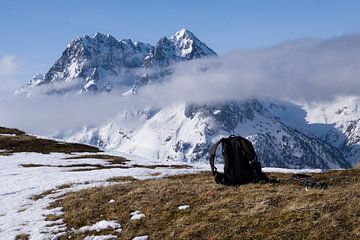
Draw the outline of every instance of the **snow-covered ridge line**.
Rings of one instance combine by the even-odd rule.
[[[303,115],[298,106],[293,105],[253,99],[236,102],[228,102],[220,104],[195,105],[187,104],[179,104],[152,111],[150,115],[148,111],[123,114],[106,125],[92,128],[85,128],[65,137],[68,141],[92,144],[105,149],[110,149],[163,160],[173,160],[190,162],[205,161],[209,158],[209,150],[213,143],[219,139],[233,134],[247,137],[253,144],[263,166],[270,167],[298,169],[309,168],[328,169],[349,168],[350,164],[346,162],[343,152],[339,149],[313,134],[308,129]],[[293,123],[301,122],[301,116],[303,125]],[[291,119],[297,117],[297,122]],[[126,123],[132,122],[131,127]],[[298,111],[298,116],[293,115]]]
[[[92,37],[85,35],[74,40],[67,46],[62,55],[49,70],[45,75],[37,74],[31,80],[28,85],[16,91],[16,94],[22,94],[29,95],[41,93],[50,94],[63,94],[69,92],[108,92],[113,90],[120,91],[124,91],[132,87],[137,88],[139,84],[143,85],[145,82],[157,80],[153,77],[162,75],[163,69],[175,62],[213,56],[217,54],[187,29],[181,29],[169,38],[165,37],[161,38],[155,46],[140,42],[134,42],[130,39],[126,39],[118,40],[109,34],[96,33]],[[157,73],[153,76],[147,76],[141,73],[141,69],[156,68]]]

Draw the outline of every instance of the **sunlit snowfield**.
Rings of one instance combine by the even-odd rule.
[[[130,161],[124,165],[114,164],[108,162],[104,160],[92,158],[78,159],[65,159],[74,155],[59,153],[44,154],[32,153],[16,153],[10,156],[0,156],[0,179],[1,183],[0,190],[0,233],[1,239],[10,239],[21,233],[29,233],[32,239],[43,239],[54,235],[61,232],[65,227],[60,219],[55,226],[49,227],[45,226],[51,222],[45,220],[47,214],[60,214],[62,209],[45,210],[48,205],[54,198],[63,194],[63,193],[80,189],[111,184],[107,179],[114,177],[125,176],[130,176],[139,179],[145,179],[177,174],[198,172],[207,169],[207,165],[195,164],[191,168],[187,167],[181,168],[182,163],[177,162],[165,163],[167,165],[172,165],[172,167],[152,167],[151,166],[158,165],[163,166],[164,162],[146,159],[142,157],[126,156]],[[33,200],[35,195],[49,191],[52,190],[51,193],[42,198]],[[102,166],[109,168],[90,170],[89,165]],[[136,164],[145,167],[132,166]],[[81,168],[80,164],[87,164]],[[176,164],[180,168],[174,168]],[[72,185],[64,188],[67,184]]]

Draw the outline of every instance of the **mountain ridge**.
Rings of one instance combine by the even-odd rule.
[[[60,133],[57,137],[72,141],[91,144],[107,149],[123,151],[154,158],[184,161],[196,161],[208,159],[208,153],[212,144],[221,137],[235,134],[244,136],[252,141],[262,163],[267,167],[310,168],[348,168],[360,159],[360,138],[358,134],[360,114],[356,104],[345,102],[352,111],[341,109],[341,102],[327,114],[333,118],[334,126],[319,118],[308,121],[307,114],[310,118],[323,110],[305,110],[300,106],[279,100],[269,99],[247,99],[242,101],[231,101],[208,104],[198,104],[180,103],[176,105],[159,108],[139,109],[132,111],[125,111],[119,108],[119,116],[107,123],[90,127],[86,126],[82,129],[69,129],[70,134]],[[108,34],[96,33],[91,37],[86,35],[73,40],[66,48],[62,55],[44,76],[37,74],[21,92],[30,93],[39,89],[45,94],[88,93],[111,92],[119,93],[123,98],[131,95],[136,97],[138,90],[147,85],[161,82],[173,73],[172,65],[177,62],[217,56],[215,52],[188,30],[182,29],[170,37],[162,37],[155,46],[140,42],[134,42],[130,39],[119,40]],[[127,122],[137,123],[127,127]]]
[[[188,30],[183,28],[169,38],[165,37],[161,38],[155,46],[146,43],[138,42],[134,42],[130,39],[124,39],[118,40],[110,34],[95,33],[92,37],[86,35],[78,37],[69,43],[60,57],[41,79],[37,73],[33,78],[26,86],[16,91],[17,94],[31,95],[33,89],[43,88],[42,92],[46,94],[63,94],[69,92],[108,92],[116,89],[123,92],[126,88],[137,88],[137,82],[141,79],[143,85],[148,83],[152,80],[154,80],[154,76],[145,76],[137,73],[137,69],[157,67],[158,68],[165,68],[174,63],[206,57],[217,56],[215,52]],[[163,69],[159,72],[165,72]]]

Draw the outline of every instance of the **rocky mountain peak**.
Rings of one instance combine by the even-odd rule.
[[[188,59],[194,59],[204,57],[217,55],[215,52],[204,43],[197,38],[192,32],[184,28],[182,28],[182,29],[178,31],[173,35],[172,35],[170,39],[175,45],[178,49],[178,55],[179,55]]]
[[[138,42],[134,42],[130,39],[126,39],[118,40],[109,34],[97,33],[91,36],[85,35],[74,40],[68,45],[60,57],[45,75],[42,80],[38,79],[28,86],[18,91],[28,93],[32,87],[43,86],[47,89],[56,88],[57,83],[71,83],[68,87],[59,91],[50,91],[46,90],[46,94],[72,92],[81,92],[86,91],[96,92],[106,88],[106,92],[115,85],[120,86],[124,85],[122,81],[126,81],[130,88],[135,85],[139,78],[136,74],[136,69],[154,67],[160,68],[160,73],[154,75],[162,77],[165,68],[174,63],[180,61],[189,60],[216,55],[216,53],[202,42],[192,33],[188,30],[182,29],[169,38],[165,37],[161,38],[154,47],[149,44]],[[142,81],[144,86],[149,82],[146,76]],[[156,81],[158,77],[154,77],[153,81]]]
[[[218,55],[214,51],[201,41],[191,32],[184,28],[177,32],[169,38],[165,37],[161,38],[157,43],[156,46],[151,49],[149,53],[144,60],[144,67],[162,66],[161,67],[167,66],[174,62],[185,60],[189,60]]]

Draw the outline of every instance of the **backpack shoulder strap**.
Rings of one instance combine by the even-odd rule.
[[[213,175],[214,177],[217,173],[217,168],[215,167],[215,163],[216,151],[218,146],[223,140],[223,138],[221,139],[214,144],[211,148],[210,153],[210,164]]]

